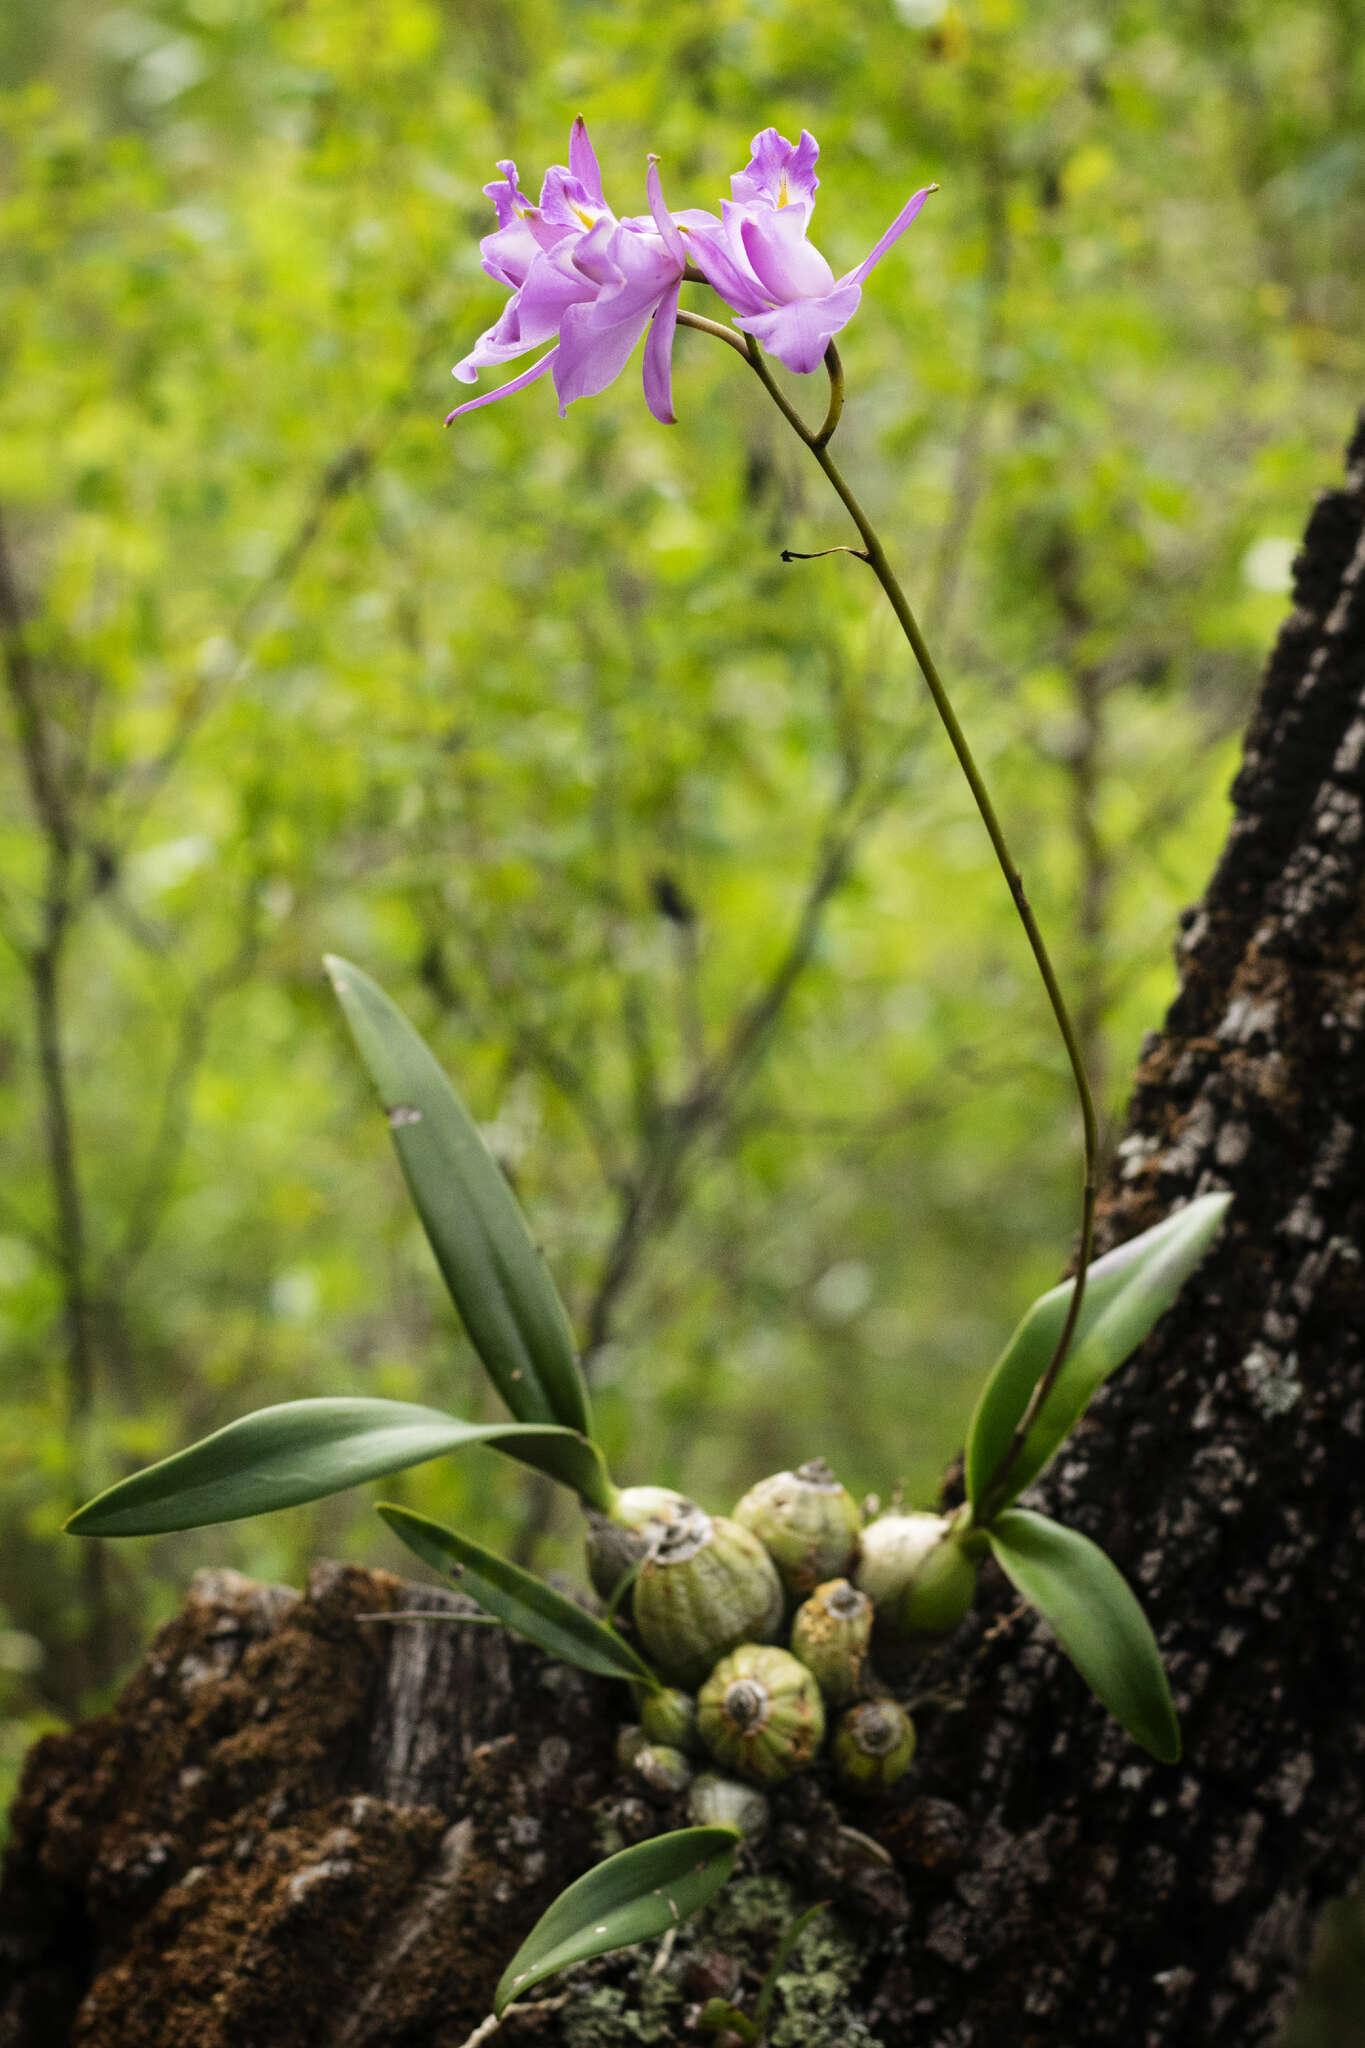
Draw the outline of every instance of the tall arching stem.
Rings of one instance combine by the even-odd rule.
[[[1080,1316],[1093,1244],[1098,1130],[1094,1104],[1077,1037],[1057,976],[992,800],[944,684],[906,596],[873,525],[830,454],[829,445],[839,423],[844,401],[844,372],[833,341],[824,355],[831,393],[825,419],[816,431],[808,427],[779,387],[756,340],[684,310],[678,321],[713,334],[743,354],[784,418],[811,453],[844,506],[863,544],[856,552],[873,571],[910,646],[984,824],[1041,977],[1070,1063],[1082,1120],[1084,1165],[1078,1272],[1063,1326],[1048,1366],[1036,1384],[1010,1444],[997,1466],[978,1506],[976,1520],[985,1521],[1000,1502],[1011,1469],[1062,1368]]]

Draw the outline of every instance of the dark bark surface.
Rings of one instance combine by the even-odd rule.
[[[1236,817],[1222,861],[1180,944],[1182,985],[1163,1032],[1149,1043],[1102,1211],[1101,1247],[1131,1236],[1198,1192],[1227,1187],[1235,1197],[1224,1237],[1150,1342],[1107,1389],[1029,1499],[1101,1541],[1138,1587],[1165,1651],[1185,1731],[1185,1762],[1155,1766],[1103,1716],[1047,1634],[988,1567],[978,1608],[951,1643],[914,1674],[922,1748],[912,1776],[886,1802],[840,1813],[814,1779],[784,1789],[750,1875],[668,1948],[605,1960],[558,1984],[497,2038],[588,2047],[698,2039],[690,2020],[708,1991],[752,1988],[796,1902],[837,1896],[785,1980],[775,2044],[999,2048],[1255,2044],[1272,2039],[1302,1971],[1316,1910],[1365,1860],[1365,1288],[1365,423],[1343,488],[1317,505],[1297,568],[1295,608],[1272,657],[1235,789]],[[493,1630],[357,1620],[418,1597],[385,1575],[325,1567],[304,1597],[210,1574],[154,1646],[113,1715],[37,1745],[23,1784],[0,1902],[0,2048],[457,2048],[477,2022],[514,1943],[558,1887],[602,1851],[681,1817],[646,1805],[613,1775],[611,1734],[624,1702]]]

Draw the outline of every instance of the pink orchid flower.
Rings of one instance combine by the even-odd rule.
[[[793,372],[817,370],[832,337],[844,327],[859,305],[862,285],[875,265],[912,223],[935,186],[924,187],[911,198],[862,263],[836,280],[827,260],[807,240],[818,180],[814,172],[820,148],[806,130],[795,146],[771,127],[753,139],[749,165],[731,179],[732,199],[722,203],[722,221],[690,228],[687,241],[689,259],[730,307],[738,327],[750,333]]]
[[[474,383],[480,369],[500,365],[550,341],[555,344],[527,371],[453,410],[450,419],[513,394],[552,370],[562,416],[573,399],[597,394],[617,377],[648,327],[643,369],[644,392],[652,414],[663,423],[672,423],[671,356],[680,286],[686,259],[682,236],[663,206],[656,163],[651,158],[647,181],[649,215],[617,219],[605,202],[598,162],[581,116],[570,131],[569,164],[548,171],[537,206],[521,190],[515,163],[501,162],[502,179],[484,188],[497,211],[497,229],[480,243],[484,270],[513,292],[499,319],[453,369],[459,380]]]

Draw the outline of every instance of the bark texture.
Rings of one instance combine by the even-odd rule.
[[[1365,1860],[1365,1489],[1365,521],[1365,422],[1345,484],[1316,507],[1296,569],[1295,607],[1272,656],[1235,788],[1236,818],[1218,871],[1180,941],[1181,992],[1141,1062],[1128,1130],[1102,1203],[1101,1247],[1134,1235],[1195,1194],[1223,1186],[1236,1197],[1225,1234],[1172,1313],[1109,1388],[1029,1500],[1100,1540],[1138,1587],[1165,1651],[1185,1731],[1185,1762],[1155,1766],[1102,1715],[1047,1635],[988,1567],[976,1612],[915,1680],[922,1752],[909,1781],[883,1802],[841,1813],[815,1778],[782,1790],[768,1839],[711,1913],[667,1945],[590,1965],[507,2023],[500,2039],[591,2047],[690,2040],[701,1999],[751,1991],[790,1912],[810,1897],[837,1897],[783,1978],[775,2045],[939,2048],[1246,2047],[1272,2039],[1301,1974],[1316,1911]],[[0,2048],[457,2048],[482,2015],[506,1955],[555,1890],[599,1853],[680,1818],[647,1805],[612,1772],[611,1735],[622,1701],[493,1630],[362,1621],[399,1603],[458,1609],[456,1597],[333,1566],[302,1597],[218,1574],[202,1578],[109,1717],[37,1745],[20,1794],[0,1904]]]

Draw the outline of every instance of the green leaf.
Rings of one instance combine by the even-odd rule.
[[[377,1511],[405,1544],[434,1570],[449,1578],[454,1568],[460,1588],[500,1620],[553,1656],[598,1675],[626,1679],[657,1689],[660,1681],[627,1642],[612,1629],[537,1577],[479,1544],[426,1517],[396,1505],[380,1504]]]
[[[1133,1738],[1161,1762],[1176,1763],[1181,1755],[1181,1739],[1167,1679],[1150,1625],[1129,1585],[1106,1554],[1087,1538],[1027,1509],[1011,1509],[1000,1515],[986,1533],[998,1562],[1021,1594],[1038,1610],[1097,1697]]]
[[[478,1354],[510,1411],[523,1422],[553,1422],[592,1438],[587,1387],[576,1363],[570,1325],[542,1256],[534,1244],[511,1189],[447,1078],[420,1036],[378,985],[355,965],[328,955],[325,964],[360,1053],[381,1097],[409,1190],[455,1306]],[[549,1446],[516,1453],[558,1477],[564,1477]]]
[[[1232,1198],[1219,1192],[1193,1201],[1158,1225],[1091,1264],[1076,1330],[1062,1370],[1010,1471],[1001,1506],[1016,1497],[1048,1463],[1105,1379],[1138,1347],[1201,1260]],[[1070,1279],[1037,1300],[1026,1313],[982,1392],[970,1425],[966,1453],[966,1487],[973,1506],[980,1504],[1026,1409],[1034,1387],[1048,1367],[1063,1328],[1074,1285]]]
[[[195,1444],[107,1488],[68,1519],[67,1531],[85,1536],[124,1536],[156,1534],[235,1520],[311,1501],[476,1442],[506,1449],[509,1438],[524,1448],[551,1439],[581,1492],[609,1486],[597,1447],[555,1425],[504,1423],[472,1424],[426,1407],[376,1398],[314,1398],[272,1406],[242,1417]]]
[[[815,1919],[827,1910],[831,1902],[827,1900],[817,1902],[796,1916],[784,1930],[770,1966],[763,1981],[755,2004],[754,2017],[760,2030],[764,2030],[774,2001],[778,1982],[794,1950],[807,1929]]]
[[[496,1990],[493,2009],[500,2016],[511,2002],[548,1976],[571,1964],[660,1935],[705,1905],[730,1876],[739,1837],[734,1830],[718,1827],[698,1827],[672,1832],[632,1846],[607,1859],[567,1888],[546,1911],[513,1957]]]

